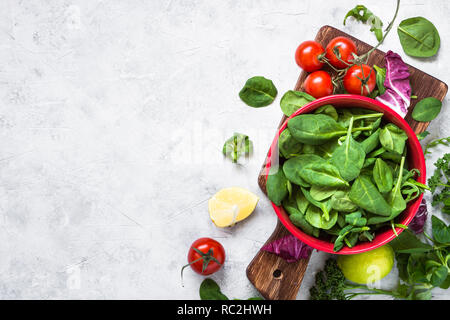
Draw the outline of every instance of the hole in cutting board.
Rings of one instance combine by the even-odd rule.
[[[281,270],[277,269],[275,271],[274,269],[273,276],[275,279],[279,279],[282,278],[282,274],[283,275]]]

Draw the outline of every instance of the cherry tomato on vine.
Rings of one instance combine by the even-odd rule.
[[[357,49],[355,44],[351,39],[344,37],[340,36],[331,40],[328,44],[326,48],[326,54],[325,56],[333,66],[337,68],[342,69],[346,68],[348,65],[339,60],[334,51],[334,47],[338,47],[341,59],[346,62],[350,64],[349,60],[353,60],[353,54],[351,53],[357,54]]]
[[[349,68],[346,73],[343,79],[343,84],[345,89],[348,93],[362,95],[366,96],[370,94],[374,89],[376,85],[376,77],[375,70],[367,65],[364,64],[360,65],[355,65]],[[360,80],[363,79],[363,81]]]
[[[296,50],[295,57],[296,62],[303,70],[307,72],[311,72],[319,70],[323,67],[323,62],[319,61],[319,56],[323,54],[325,51],[321,44],[317,43],[319,42],[308,40],[310,41],[305,41],[300,44]]]
[[[225,259],[225,252],[223,246],[217,241],[213,239],[204,237],[205,238],[200,238],[193,242],[189,250],[188,255],[188,264],[182,268],[182,272],[187,266],[191,266],[194,271],[202,275],[209,275],[216,272],[221,268],[224,263]]]
[[[327,72],[323,71],[316,71],[307,76],[303,85],[306,93],[307,93],[316,98],[318,98],[330,95],[333,93],[333,86],[331,76]]]

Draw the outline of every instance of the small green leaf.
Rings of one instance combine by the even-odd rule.
[[[450,244],[450,226],[448,226],[441,220],[437,217],[433,215],[432,218],[432,231],[434,240],[440,243],[445,244]]]
[[[421,100],[417,103],[413,110],[412,114],[412,118],[417,121],[423,122],[427,122],[431,121],[437,117],[441,110],[442,105],[441,101],[433,97],[429,97]]]
[[[302,148],[302,144],[293,138],[293,137],[288,128],[284,129],[286,130],[283,130],[279,137],[278,142],[279,151],[284,158],[288,159],[295,156],[299,155]]]
[[[438,287],[445,281],[448,275],[449,271],[447,267],[445,266],[441,266],[439,267],[434,269],[431,275],[430,282],[433,286]]]
[[[285,176],[281,167],[276,168],[271,166],[267,180],[266,187],[268,198],[278,206],[280,206],[282,201],[288,194],[288,187],[287,185],[288,181]]]
[[[253,150],[253,145],[252,141],[250,141],[248,136],[244,134],[238,133],[234,133],[233,136],[228,139],[225,143],[223,147],[222,152],[226,157],[232,160],[235,164],[242,155],[247,156],[251,154]]]
[[[425,137],[429,135],[429,132],[428,131],[424,131],[424,132],[417,134],[417,137],[419,141],[424,139]]]
[[[440,37],[438,32],[434,25],[430,21],[423,17],[414,17],[402,21],[399,25],[397,30],[401,45],[406,54],[415,57],[430,57],[436,54],[440,47]]]
[[[410,230],[404,230],[401,234],[390,242],[390,244],[396,253],[402,253],[407,254],[428,252],[434,248],[428,244],[424,243],[417,238]]]
[[[308,103],[314,100],[315,100],[315,98],[306,93],[298,91],[288,90],[283,96],[280,101],[280,106],[282,111],[285,115],[289,117],[290,116],[296,111]]]
[[[376,71],[376,81],[377,87],[379,91],[379,95],[381,95],[385,93],[386,89],[384,85],[384,83],[386,76],[386,69],[384,68],[379,67],[376,65],[373,66]]]
[[[357,20],[365,23],[369,22],[371,26],[370,31],[374,32],[375,35],[378,41],[381,41],[383,37],[383,32],[382,28],[383,24],[379,17],[375,16],[372,12],[363,5],[357,5],[346,14],[343,24],[345,25],[348,17],[353,17]]]
[[[277,90],[272,81],[261,76],[256,76],[249,79],[239,93],[240,99],[248,105],[255,108],[264,107],[270,105],[274,100],[277,94]]]
[[[227,296],[226,296],[220,291],[220,287],[218,285],[214,280],[207,278],[201,283],[199,291],[200,296],[201,300],[229,300]]]

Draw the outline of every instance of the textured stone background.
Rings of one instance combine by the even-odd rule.
[[[0,8],[0,298],[77,299],[145,299],[197,299],[201,277],[187,269],[183,288],[180,279],[180,268],[186,261],[186,253],[191,242],[201,236],[214,237],[222,242],[228,255],[225,267],[213,277],[229,297],[244,298],[256,294],[245,275],[245,267],[274,229],[276,216],[256,184],[257,175],[280,118],[279,98],[284,91],[293,88],[300,71],[293,59],[294,50],[301,41],[312,38],[323,24],[331,24],[373,44],[375,40],[368,27],[355,22],[341,26],[346,11],[361,2],[387,22],[393,14],[394,1],[297,1],[205,1],[24,1],[2,0]],[[448,1],[404,0],[396,24],[405,18],[420,15],[430,19],[440,31],[442,46],[436,58],[424,60],[410,58],[403,54],[394,28],[381,50],[391,49],[402,54],[405,61],[443,80],[448,82],[450,9]],[[224,230],[215,227],[208,218],[207,201],[217,190],[230,186],[245,187],[262,197],[256,210],[249,219],[230,229]],[[262,75],[273,80],[281,93],[274,104],[262,109],[249,108],[239,100],[237,93],[248,77]],[[236,131],[248,134],[255,143],[255,153],[246,163],[235,165],[221,157],[222,143]],[[447,98],[441,114],[430,126],[430,139],[450,135]],[[298,298],[305,299],[316,270],[322,266],[326,254],[314,253]],[[394,272],[381,283],[387,288],[395,284],[396,276]],[[437,155],[446,149],[440,147],[428,161],[429,171]],[[449,298],[449,292],[436,290],[436,298]]]

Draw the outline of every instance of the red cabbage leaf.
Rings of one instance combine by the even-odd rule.
[[[424,230],[424,225],[427,219],[427,207],[425,198],[423,198],[421,203],[413,219],[408,226],[409,229],[413,231],[417,234],[422,233]]]
[[[298,261],[300,259],[304,259],[308,258],[311,253],[313,248],[307,245],[292,235],[289,235],[282,238],[273,241],[263,246],[261,250],[267,251],[275,254],[279,256],[285,260],[290,263]]]
[[[375,99],[388,106],[399,114],[400,116],[405,117],[407,113],[407,110],[410,104],[411,96],[411,88],[409,78],[410,74],[407,66],[399,55],[389,50],[385,56],[386,68],[386,77],[384,83],[386,90],[384,94]]]

